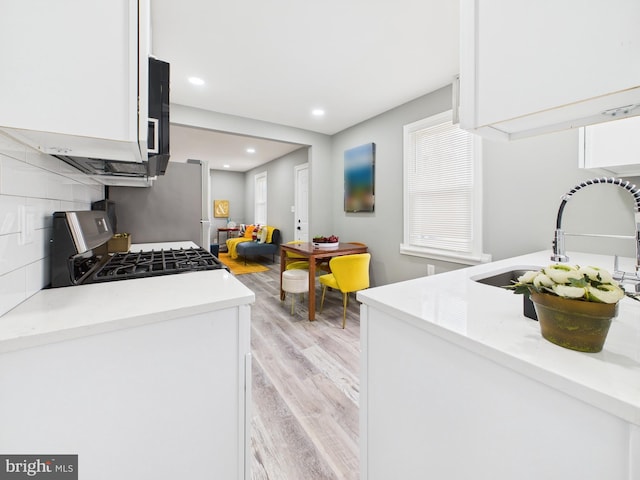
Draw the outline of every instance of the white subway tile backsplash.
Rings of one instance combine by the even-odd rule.
[[[47,184],[46,179],[50,172],[44,171],[27,163],[8,157],[4,157],[0,156],[1,171],[0,180],[0,194],[46,198]]]
[[[19,247],[19,242],[20,234],[18,233],[9,234],[0,236],[0,275],[6,274],[12,271],[16,270],[29,263],[27,252]]]
[[[45,287],[50,283],[50,266],[48,257],[30,264],[25,267],[26,277],[25,285],[26,287],[26,299]]]
[[[26,199],[22,197],[4,195],[0,195],[0,235],[4,235],[12,233],[18,233],[20,228],[20,207],[24,207],[26,203]]]
[[[91,178],[79,172],[58,159],[41,153],[24,146],[0,132],[0,316],[50,283],[49,254],[53,212],[63,210],[89,210],[93,201],[104,199],[104,187]],[[21,234],[22,224],[28,225],[27,235]]]
[[[47,193],[46,198],[53,198],[70,201],[74,201],[74,188],[77,183],[73,179],[50,172],[44,172],[44,177],[46,184]]]
[[[23,301],[27,298],[26,287],[26,268],[22,268],[0,276],[0,315],[2,315]]]
[[[53,220],[52,214],[53,212],[62,210],[60,200],[30,198],[26,198],[26,205],[33,210],[35,217],[35,229],[52,228]]]
[[[23,267],[29,264],[42,259],[48,256],[50,229],[39,229],[33,234],[32,241],[26,244],[21,244],[21,234],[12,234],[0,236],[0,275]]]

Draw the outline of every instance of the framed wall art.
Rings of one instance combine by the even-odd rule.
[[[214,217],[219,218],[227,218],[229,215],[229,200],[214,200]]]
[[[349,149],[344,152],[344,212],[374,212],[374,178],[375,156],[375,143],[370,143]]]

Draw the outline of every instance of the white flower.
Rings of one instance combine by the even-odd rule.
[[[534,280],[540,273],[539,271],[527,271],[517,279],[518,283],[532,283]]]
[[[611,284],[602,284],[597,287],[589,286],[587,287],[588,295],[590,298],[603,303],[613,304],[616,303],[624,297],[625,293],[619,286]]]
[[[570,279],[580,280],[582,277],[582,275],[575,266],[560,264],[555,264],[544,268],[543,271],[551,280],[558,284],[565,284],[570,282]]]
[[[537,274],[533,280],[533,285],[538,288],[545,287],[553,287],[555,284],[548,276],[543,273],[536,272]]]
[[[592,266],[583,267],[560,264],[553,264],[538,271],[528,271],[519,277],[517,281],[510,288],[514,289],[515,293],[527,293],[536,292],[544,294],[554,294],[560,297],[596,302],[614,304],[624,297],[625,293],[607,270]]]
[[[559,284],[552,287],[553,291],[559,296],[567,298],[582,298],[586,293],[586,289],[581,287],[576,287],[564,285],[559,285]]]
[[[590,266],[584,266],[579,268],[579,273],[586,276],[591,280],[600,282],[606,284],[616,284],[611,275],[607,270],[602,269],[598,267]]]

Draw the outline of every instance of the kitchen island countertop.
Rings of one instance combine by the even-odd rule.
[[[636,425],[640,425],[640,304],[627,297],[620,301],[618,317],[613,320],[603,351],[596,353],[582,353],[557,346],[542,338],[538,322],[522,316],[522,296],[507,290],[478,283],[471,279],[491,272],[506,271],[517,265],[530,269],[551,264],[549,251],[545,251],[361,291],[357,295],[358,300],[409,324],[562,392]],[[593,265],[612,271],[613,257],[570,252],[570,264]],[[624,270],[633,271],[632,259],[622,259]]]
[[[225,270],[212,270],[153,277],[41,290],[0,318],[0,353],[122,329],[173,319],[195,314],[228,308],[255,302],[255,294]]]

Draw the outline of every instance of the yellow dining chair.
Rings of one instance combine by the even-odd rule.
[[[309,269],[309,263],[305,258],[304,256],[294,253],[295,252],[286,251],[285,254],[287,258],[287,262],[284,270],[303,269]],[[300,244],[305,242],[299,241],[290,241],[286,244]]]
[[[344,329],[346,325],[346,311],[349,293],[354,292],[368,288],[370,283],[369,276],[369,267],[371,255],[368,253],[363,253],[333,257],[330,261],[330,268],[332,273],[320,276],[318,279],[323,288],[320,308],[320,312],[322,312],[326,291],[328,287],[341,291],[343,296],[343,319],[342,328]]]
[[[288,270],[299,269],[308,270],[309,266],[309,263],[305,256],[294,253],[295,252],[286,251],[285,254],[287,258],[287,262],[284,270]],[[321,270],[326,272],[330,272],[327,261],[326,263],[316,262],[316,270]],[[307,243],[302,241],[291,241],[286,244],[296,244]]]

